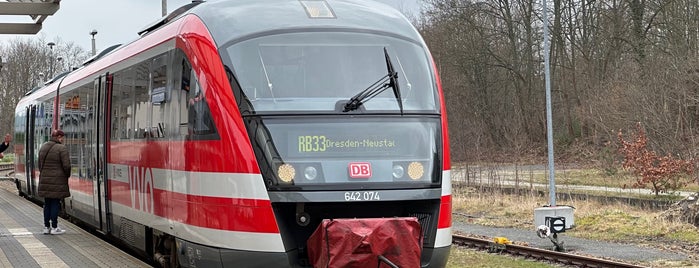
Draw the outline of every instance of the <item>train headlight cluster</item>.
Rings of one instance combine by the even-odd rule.
[[[411,179],[416,180],[421,179],[424,174],[424,168],[422,164],[423,163],[415,162],[411,162],[408,167],[408,174]]]
[[[392,169],[392,174],[395,179],[402,179],[406,177],[406,169],[407,171],[407,177],[413,180],[419,180],[423,178],[425,173],[424,170],[424,165],[420,162],[412,161],[414,162],[394,162]]]
[[[304,172],[304,176],[306,179],[311,181],[316,179],[318,173],[317,169],[313,166],[309,166],[305,168]]]
[[[323,183],[324,181],[323,170],[321,164],[309,162],[303,163],[293,162],[295,163],[286,163],[278,165],[276,171],[276,176],[277,174],[279,184],[286,184],[295,185],[300,184]]]
[[[288,183],[292,182],[296,174],[295,168],[292,165],[288,164],[283,164],[278,167],[277,175],[283,182]]]

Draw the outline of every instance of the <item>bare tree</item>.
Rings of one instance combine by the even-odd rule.
[[[599,147],[614,139],[619,129],[628,129],[638,122],[643,122],[653,149],[661,153],[681,154],[690,157],[696,154],[699,114],[699,56],[699,2],[687,0],[554,0],[549,7],[553,18],[545,24],[551,28],[551,59],[555,145],[558,151],[577,141]],[[536,153],[545,140],[542,38],[541,6],[535,1],[490,0],[486,1],[446,0],[427,0],[418,22],[418,26],[435,56],[445,89],[450,122],[452,139],[456,146],[462,146],[464,150],[452,150],[456,154],[454,159],[473,158],[466,153],[459,155],[460,151],[469,152],[468,148],[481,148],[485,151],[503,151],[530,146]]]
[[[59,39],[53,40],[54,47],[47,46],[49,42],[41,38],[35,39],[17,38],[0,45],[0,53],[3,57],[3,67],[0,71],[0,93],[2,97],[0,104],[0,112],[8,116],[0,118],[0,131],[7,133],[13,132],[14,109],[17,103],[27,92],[41,85],[50,78],[51,72],[55,73],[64,70],[68,70],[67,66],[78,66],[87,58],[87,54],[84,50],[71,42],[65,43]]]

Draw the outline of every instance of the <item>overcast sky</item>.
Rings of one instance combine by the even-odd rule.
[[[90,33],[93,29],[99,32],[95,35],[97,51],[115,44],[125,44],[139,37],[136,33],[162,16],[162,0],[64,0],[60,2],[60,9],[53,15],[48,17],[44,22],[41,30],[36,36],[30,35],[0,35],[0,41],[10,40],[18,37],[23,38],[36,38],[43,37],[47,42],[54,41],[59,37],[62,42],[73,42],[87,51],[91,51],[91,37]],[[419,14],[420,0],[376,0],[388,4],[406,13]],[[183,5],[191,2],[191,0],[167,0],[167,7],[168,13]],[[16,17],[16,16],[0,18],[1,22],[31,22],[29,16]],[[57,42],[59,46],[61,42]]]

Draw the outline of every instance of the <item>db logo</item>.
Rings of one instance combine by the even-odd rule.
[[[349,174],[351,178],[370,178],[372,174],[371,167],[370,163],[366,162],[358,162],[356,163],[349,163],[348,170],[349,168]]]

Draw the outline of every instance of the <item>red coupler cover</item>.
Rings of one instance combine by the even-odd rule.
[[[404,217],[402,218],[332,219],[324,219],[308,240],[307,244],[310,263],[316,268],[325,267],[392,267],[383,262],[379,262],[379,256],[382,256],[395,265],[401,268],[407,268],[420,267],[420,261],[422,246],[422,237],[421,226],[415,217]]]

